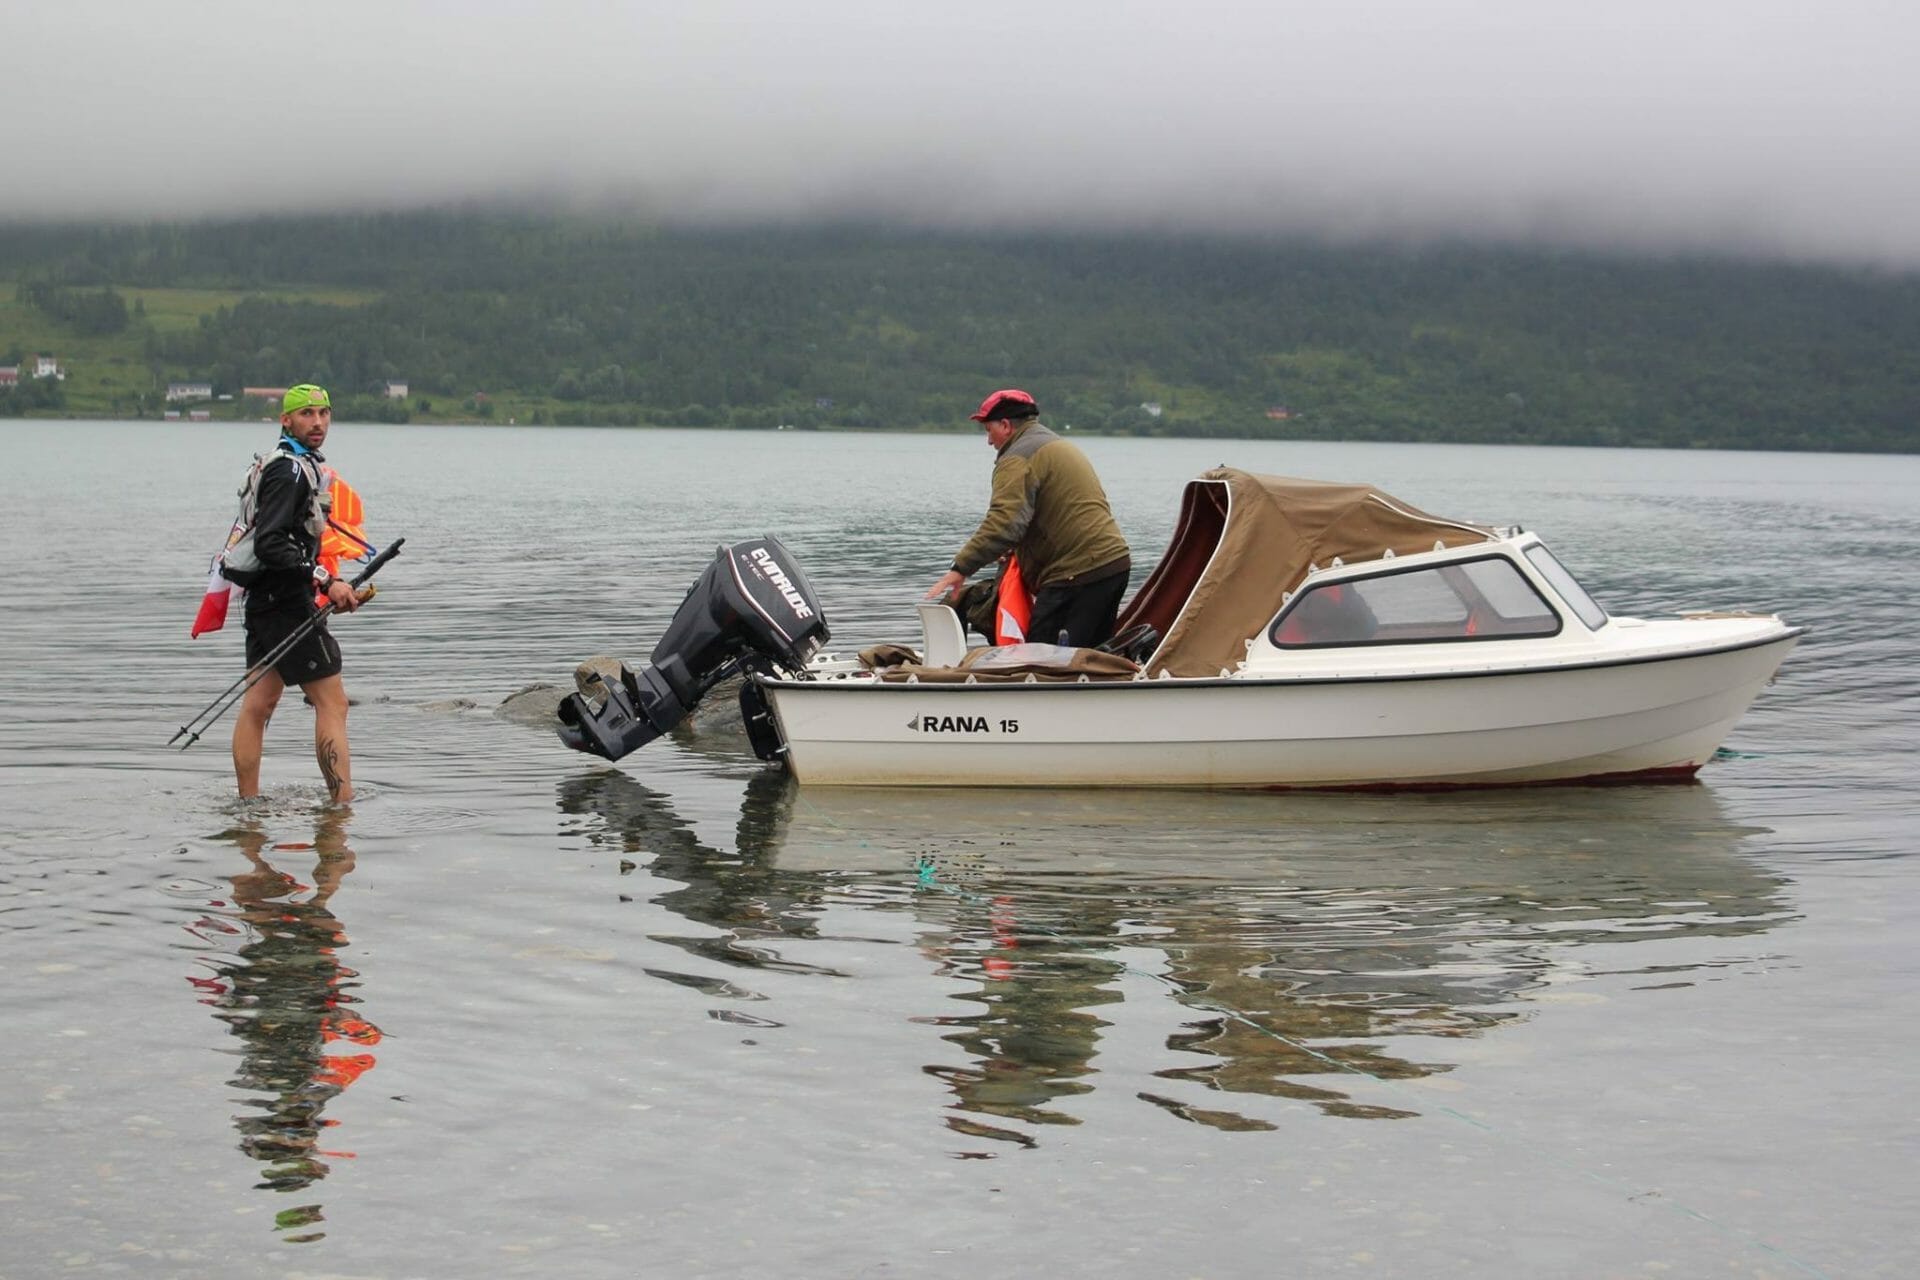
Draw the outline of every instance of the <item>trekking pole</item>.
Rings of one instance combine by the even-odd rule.
[[[223,693],[178,731],[169,742],[169,746],[183,734],[190,735],[180,748],[184,751],[200,738],[233,704],[241,698],[288,652],[337,610],[329,603],[313,615],[231,685]],[[399,538],[348,583],[357,589],[390,559],[397,555],[405,539]],[[372,598],[375,589],[369,586],[363,600]]]
[[[184,725],[167,741],[169,746],[186,734],[187,740],[179,746],[182,751],[193,745],[233,704],[241,698],[289,651],[337,610],[330,603],[320,609]],[[348,584],[356,590],[399,552],[405,541],[402,536],[376,556]],[[374,591],[369,587],[368,600]]]
[[[306,620],[279,644],[239,678],[218,698],[170,739],[168,746],[203,717],[207,717],[205,723],[192,732],[180,749],[184,750],[195,742],[235,702],[240,699],[295,646],[313,632],[325,619],[337,610],[330,603]],[[360,597],[362,603],[373,598],[378,589],[369,585]]]

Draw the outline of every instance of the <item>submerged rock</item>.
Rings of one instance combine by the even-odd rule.
[[[576,666],[573,677],[575,690],[586,700],[597,706],[603,701],[603,683],[619,683],[625,664],[618,658],[604,654],[591,656]]]
[[[576,666],[572,688],[541,682],[528,685],[502,701],[493,711],[496,716],[514,723],[544,730],[553,729],[558,721],[558,706],[568,694],[577,692],[597,705],[603,697],[601,686],[588,678],[597,673],[606,679],[617,681],[622,664],[619,659],[606,655],[595,655]]]
[[[532,684],[507,697],[492,713],[503,719],[532,728],[548,730],[555,728],[559,704],[570,693],[576,692],[597,705],[604,695],[601,683],[590,678],[596,674],[608,681],[618,682],[622,661],[607,655],[595,655],[575,668],[573,689],[543,682]],[[682,742],[696,742],[712,737],[744,739],[744,727],[738,704],[740,677],[731,677],[712,688],[681,723],[673,728],[670,735]]]
[[[684,741],[719,735],[734,735],[744,741],[744,723],[738,702],[741,677],[735,676],[722,681],[704,696],[685,720],[672,732],[675,738]]]
[[[523,726],[545,730],[553,728],[557,723],[557,711],[561,701],[571,690],[553,684],[535,683],[516,692],[501,702],[493,711],[494,716]]]
[[[457,697],[420,704],[420,710],[437,713],[453,713],[476,709],[477,705],[473,700],[462,697]]]

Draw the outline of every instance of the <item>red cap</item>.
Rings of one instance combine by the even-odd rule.
[[[1016,416],[1024,417],[1037,415],[1037,406],[1033,397],[1023,390],[1012,388],[993,391],[970,417],[973,421],[984,422],[999,418]]]

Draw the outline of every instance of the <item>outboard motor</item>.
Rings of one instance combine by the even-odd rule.
[[[568,695],[559,706],[560,738],[567,746],[616,760],[663,734],[687,716],[702,695],[731,674],[748,669],[801,671],[830,634],[808,579],[778,540],[769,536],[718,548],[715,558],[688,593],[651,655],[650,665],[637,674],[622,665],[619,682],[601,681],[607,697],[598,707],[579,693]]]

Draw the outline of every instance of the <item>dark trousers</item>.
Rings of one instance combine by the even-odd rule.
[[[1081,647],[1097,646],[1112,637],[1120,604],[1128,583],[1128,572],[1124,570],[1102,578],[1071,586],[1047,586],[1036,592],[1027,633],[1028,640],[1035,643],[1061,643]]]

